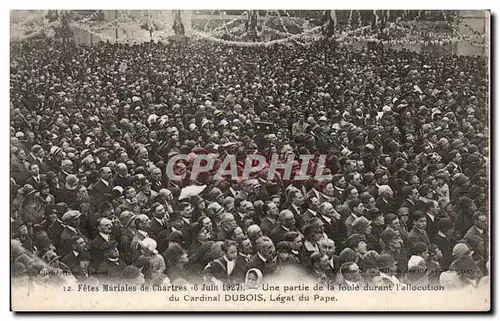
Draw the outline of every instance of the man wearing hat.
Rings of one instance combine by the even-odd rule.
[[[92,241],[90,246],[91,258],[91,265],[90,267],[93,272],[98,269],[100,265],[104,258],[104,253],[102,249],[103,244],[108,243],[114,241],[112,234],[113,222],[109,219],[105,217],[102,217],[97,220],[98,226],[98,234]]]
[[[48,237],[52,240],[53,245],[59,250],[60,248],[60,238],[64,229],[64,224],[60,219],[69,209],[67,204],[62,202],[57,204],[53,207],[49,207],[46,216],[46,220],[42,221],[41,225],[47,232]]]
[[[139,206],[143,207],[149,202],[156,197],[158,193],[155,191],[151,189],[151,185],[150,181],[146,178],[145,177],[138,180],[138,187],[140,191],[136,196]]]
[[[173,211],[170,215],[166,229],[161,230],[159,235],[164,235],[165,238],[169,236],[172,233],[176,231],[183,233],[183,230],[184,232],[186,228],[186,224],[183,218],[181,212],[177,211]]]
[[[376,263],[378,268],[380,272],[380,275],[374,278],[373,281],[374,284],[380,286],[394,286],[400,283],[396,275],[398,271],[397,263],[394,259],[392,255],[388,254],[382,254],[377,257]],[[405,264],[406,267],[406,261]]]
[[[129,265],[133,263],[133,259],[131,243],[137,232],[135,228],[135,219],[138,217],[133,212],[125,211],[121,213],[119,218],[121,235],[119,245],[119,249],[122,254],[122,259],[125,264]]]
[[[207,207],[207,214],[212,224],[216,225],[216,223],[220,221],[220,216],[224,213],[224,209],[221,204],[220,204],[217,202],[211,202]]]
[[[468,230],[465,234],[463,238],[470,246],[474,253],[474,260],[476,261],[485,263],[488,258],[488,251],[487,228],[488,220],[486,215],[480,211],[476,211],[472,217],[473,224]]]
[[[88,241],[84,235],[79,229],[80,222],[79,217],[81,216],[81,212],[74,210],[69,210],[62,216],[61,220],[65,225],[63,230],[61,234],[61,238],[59,252],[60,255],[64,256],[72,251],[73,237],[78,236],[82,237],[87,243]]]
[[[96,270],[98,277],[104,281],[119,281],[126,266],[124,262],[120,258],[120,253],[117,247],[117,242],[112,240],[108,242],[101,243],[99,250],[103,257]]]
[[[412,230],[408,233],[408,248],[412,248],[414,244],[418,242],[422,242],[429,246],[430,246],[430,240],[426,231],[427,223],[427,219],[426,214],[420,211],[416,211],[413,215],[413,226]]]
[[[380,239],[382,247],[380,254],[388,254],[396,260],[399,271],[398,270],[398,275],[403,275],[406,270],[407,266],[407,258],[405,249],[403,246],[403,242],[397,231],[388,226],[381,234]]]
[[[43,230],[41,226],[37,224],[33,225],[33,234],[32,239],[34,240],[34,244],[37,250],[37,256],[41,257],[46,252],[50,250],[51,250],[55,251],[56,249],[52,242],[45,231],[46,230]]]
[[[355,251],[357,256],[359,260],[361,260],[363,256],[367,251],[367,245],[366,240],[363,235],[359,234],[352,234],[346,241],[346,246],[350,248]]]
[[[353,221],[352,226],[354,232],[363,236],[367,245],[367,250],[373,250],[380,251],[380,247],[378,239],[375,238],[371,232],[372,228],[371,227],[371,221],[364,216],[360,216]]]
[[[466,196],[470,198],[475,198],[471,194],[471,186],[469,177],[462,173],[458,173],[453,176],[453,183],[450,194],[450,199],[452,204],[457,205],[462,197]]]

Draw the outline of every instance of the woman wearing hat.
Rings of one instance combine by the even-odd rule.
[[[72,273],[69,267],[65,264],[58,260],[62,257],[58,255],[53,251],[48,251],[43,255],[42,260],[48,264],[48,265],[54,269],[68,273]]]
[[[187,280],[188,278],[188,274],[184,268],[188,261],[188,257],[186,252],[182,248],[179,244],[171,244],[168,248],[163,254],[165,260],[166,266],[166,273],[172,283],[180,279]]]
[[[141,269],[136,267],[132,265],[129,265],[124,269],[122,274],[122,278],[127,284],[136,285],[140,285],[144,284],[145,280],[145,277]]]
[[[380,272],[379,276],[374,277],[373,282],[375,285],[382,286],[386,285],[393,286],[401,283],[396,276],[397,270],[397,263],[391,254],[381,254],[376,258],[377,267]]]
[[[246,289],[259,289],[261,284],[262,284],[263,279],[263,275],[261,271],[260,270],[256,268],[251,268],[253,269],[249,269],[246,273],[245,281],[245,285]]]
[[[22,221],[20,220],[15,220],[11,223],[12,239],[18,240],[21,244],[26,250],[31,252],[35,250],[34,245],[33,247],[33,242],[29,234],[27,225]]]
[[[136,261],[134,265],[142,270],[144,274],[145,280],[148,282],[157,282],[163,279],[165,275],[164,272],[166,268],[164,258],[160,255],[156,249],[157,245],[156,241],[151,238],[146,238],[139,243],[140,247],[141,255]]]
[[[38,190],[32,190],[25,194],[21,204],[20,205],[18,211],[19,218],[25,222],[30,229],[33,224],[37,224],[41,223],[44,217],[46,205],[47,205],[46,200],[42,199]],[[38,185],[41,186],[41,184]]]

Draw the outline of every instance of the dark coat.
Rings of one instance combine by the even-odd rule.
[[[304,212],[302,216],[296,217],[296,224],[299,228],[299,229],[303,231],[304,230],[307,223],[311,220],[315,218],[319,217],[319,213],[314,213],[310,210],[308,210]]]
[[[103,201],[104,197],[103,195],[106,194],[110,194],[111,196],[112,190],[112,183],[110,182],[109,186],[107,186],[103,183],[101,179],[99,179],[93,186],[91,192],[91,194],[94,198],[94,204],[96,209],[97,209],[99,204]]]
[[[474,252],[473,258],[477,260],[484,259],[488,257],[487,244],[486,239],[483,234],[480,233],[478,229],[474,225],[468,229],[468,230],[464,236],[463,239],[469,244],[471,248]]]
[[[63,257],[61,261],[65,264],[66,264],[77,280],[85,280],[89,277],[84,272],[80,266],[80,261],[79,257],[75,256],[74,252],[72,251]]]
[[[409,208],[410,214],[413,214],[416,208],[417,203],[409,200],[408,199],[404,199],[406,200],[403,200],[400,206],[401,209],[401,207],[405,207]]]
[[[288,231],[280,224],[281,225],[276,226],[271,232],[270,238],[272,239],[275,245],[282,241],[285,241],[285,235]],[[290,229],[290,231],[294,230],[295,229]]]
[[[390,213],[396,213],[397,211],[397,209],[396,209],[393,201],[389,200],[386,202],[384,201],[382,197],[378,196],[376,200],[376,206],[380,211],[380,212],[385,214]]]
[[[290,204],[287,208],[289,210],[294,214],[294,218],[297,219],[297,218],[302,217],[302,216],[304,212],[300,207],[299,210],[296,210],[294,206]]]
[[[113,187],[114,186],[120,186],[123,188],[130,186],[131,184],[130,178],[127,177],[123,177],[119,175],[115,175],[112,180]]]
[[[230,275],[228,275],[227,266],[228,264],[224,257],[219,258],[210,262],[205,268],[203,272],[208,279],[214,278],[224,283],[239,282],[243,281],[245,276],[245,269],[246,263],[244,259],[238,256],[235,261],[235,265],[233,270]]]
[[[71,251],[60,260],[67,265],[70,269],[73,272],[79,270],[80,266],[79,260],[77,256],[76,257],[73,251]]]
[[[49,166],[46,160],[44,158],[41,163],[38,158],[35,157],[30,153],[29,152],[26,158],[26,159],[30,164],[34,164],[38,165],[39,169],[39,172],[42,174],[46,174],[48,171]]]
[[[253,268],[259,269],[262,272],[263,276],[267,276],[272,274],[276,271],[277,267],[277,266],[276,262],[270,261],[269,260],[265,262],[260,258],[258,254],[255,254],[250,260],[247,264],[245,268],[245,275],[247,271]]]
[[[124,262],[120,259],[116,262],[109,261],[108,259],[104,259],[99,265],[97,269],[97,273],[98,277],[104,280],[118,280],[122,278],[122,273],[126,266]]]
[[[322,215],[318,215],[319,219],[324,223],[323,228],[329,239],[333,240],[335,243],[337,252],[340,252],[343,248],[343,244],[346,239],[346,235],[345,226],[342,220],[337,220],[332,217],[329,223]]]
[[[72,246],[73,240],[72,242],[73,237],[78,236],[82,237],[88,245],[88,240],[86,236],[78,229],[77,230],[76,228],[77,232],[75,232],[70,229],[66,227],[65,226],[61,234],[60,243],[59,253],[62,257],[69,253],[73,250]]]
[[[152,218],[150,227],[148,231],[149,236],[157,241],[159,234],[168,228],[165,222],[165,225],[161,225],[155,218]]]
[[[46,181],[46,179],[45,175],[40,174],[39,176],[39,180],[38,182],[33,178],[35,177],[31,176],[26,180],[25,184],[28,184],[32,186],[36,190],[41,190],[41,183]]]
[[[427,221],[426,230],[428,237],[432,240],[436,235],[438,231],[437,223],[438,219],[439,218],[435,217],[433,222],[429,215],[426,215]]]
[[[412,249],[416,242],[421,242],[425,243],[428,248],[430,245],[430,240],[425,230],[420,230],[415,227],[414,226],[410,232],[409,231],[408,238],[408,248]]]
[[[151,190],[158,192],[162,189],[166,188],[166,184],[160,181],[151,181]]]
[[[133,251],[131,245],[133,239],[136,233],[135,229],[134,229],[130,227],[125,227],[127,228],[122,228],[119,246],[120,257],[121,257],[125,264],[130,265],[133,263],[134,258]]]
[[[56,219],[47,229],[47,234],[50,239],[51,239],[52,243],[56,248],[57,249],[59,254],[61,254],[60,250],[61,248],[61,236],[64,229],[64,226],[63,226],[61,221],[57,220]]]
[[[107,242],[99,233],[94,239],[91,244],[90,248],[91,260],[89,268],[94,271],[98,269],[101,263],[104,259],[104,252],[102,249],[103,245]],[[111,242],[112,238],[110,235],[110,240]]]
[[[276,227],[278,223],[276,221],[272,222],[268,217],[264,217],[261,221],[261,222],[260,226],[263,233],[265,235],[269,236],[274,228]]]
[[[59,198],[58,202],[63,202],[69,205],[75,203],[76,201],[76,189],[72,190],[68,190],[68,189],[64,187],[60,190],[59,194]]]

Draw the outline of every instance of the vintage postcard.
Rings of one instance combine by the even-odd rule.
[[[487,311],[491,309],[490,262],[490,11],[447,10],[11,10],[10,15],[10,177],[11,311]]]

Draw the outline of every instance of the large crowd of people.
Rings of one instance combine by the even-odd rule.
[[[323,42],[308,45],[239,47],[194,40],[166,43],[116,44],[102,42],[89,47],[42,39],[12,43],[10,80],[11,238],[12,280],[43,286],[71,276],[84,285],[117,282],[181,285],[200,282],[260,284],[292,266],[303,271],[320,283],[352,285],[438,284],[450,288],[478,287],[489,282],[489,85],[487,63],[484,58],[364,48],[359,50]],[[239,173],[248,155],[260,154],[269,159],[276,154],[283,163],[293,153],[291,178],[278,172],[269,180],[267,166],[247,179],[222,176],[215,180],[215,171],[227,156],[237,157]],[[322,172],[332,179],[294,179],[302,164],[299,155],[313,155],[307,166],[314,172],[321,154],[327,157]],[[215,169],[192,177],[193,162],[197,155],[207,155],[214,160]],[[168,168],[168,160],[177,155],[189,155]],[[184,178],[170,180],[169,169]]]

